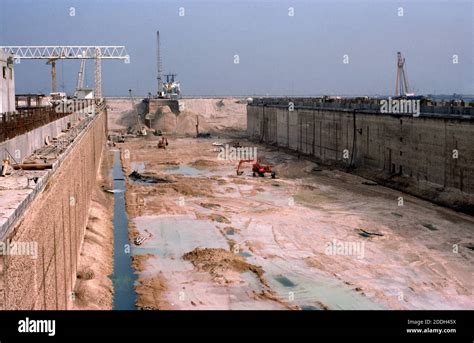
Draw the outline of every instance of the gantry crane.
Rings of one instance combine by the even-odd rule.
[[[126,51],[124,46],[0,46],[0,48],[14,55],[14,59],[17,64],[23,59],[48,59],[47,64],[51,64],[52,84],[52,93],[56,92],[56,61],[60,59],[95,59],[95,98],[102,98],[102,88],[101,61],[109,59],[123,59],[125,63],[129,63],[130,58]]]

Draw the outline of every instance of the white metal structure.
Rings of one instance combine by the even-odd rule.
[[[397,52],[397,69],[396,86],[396,90],[395,92],[396,96],[413,96],[414,94],[415,93],[410,93],[408,80],[406,75],[405,66],[405,58],[403,57],[402,56],[400,52]]]
[[[0,50],[0,113],[9,112],[15,111],[15,94],[14,75],[13,62],[12,55],[4,52]]]
[[[76,90],[84,88],[85,69],[85,65],[86,61],[87,60],[83,59],[81,61],[80,69],[78,73],[78,77],[76,85]]]
[[[99,51],[102,59],[119,59],[128,60],[129,56],[126,51],[124,46],[0,46],[1,49],[13,54],[15,59],[49,59],[53,58],[60,59],[92,59],[96,58],[97,49]]]
[[[162,71],[161,53],[160,50],[160,38],[159,31],[157,31],[157,80],[158,84],[157,95],[159,97],[163,95],[163,90]]]
[[[130,59],[124,46],[0,46],[0,49],[12,54],[16,63],[20,63],[21,59],[46,59],[52,61],[60,59],[96,59],[96,64],[95,81],[96,85],[95,96],[99,98],[102,96],[101,87],[101,60],[106,59],[119,59],[124,60],[125,63],[129,63]],[[55,64],[52,63],[52,68],[55,68]],[[55,69],[53,73],[55,76]],[[53,79],[53,86],[55,82]]]

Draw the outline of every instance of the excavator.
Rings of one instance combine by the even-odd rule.
[[[254,177],[258,175],[258,176],[263,177],[265,176],[265,173],[270,173],[271,177],[275,179],[276,175],[275,171],[272,171],[272,166],[270,165],[262,165],[257,161],[253,159],[243,159],[245,160],[240,160],[237,169],[237,175],[239,176],[243,174],[243,171],[239,169],[241,169],[242,164],[247,163],[252,163],[252,169],[253,175]]]
[[[166,149],[166,146],[168,146],[168,141],[166,137],[162,136],[160,141],[158,143],[158,149]]]

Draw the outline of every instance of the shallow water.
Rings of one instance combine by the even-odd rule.
[[[175,166],[166,168],[165,170],[167,174],[181,174],[187,176],[196,176],[204,174],[206,171],[202,169],[199,169],[192,167],[184,165],[178,165],[180,166]]]
[[[118,190],[114,194],[114,214],[113,219],[114,241],[114,270],[111,278],[113,283],[114,292],[113,305],[113,310],[135,310],[136,293],[134,287],[137,277],[134,273],[131,263],[130,253],[126,252],[126,246],[130,247],[130,243],[128,239],[128,219],[125,207],[125,183],[120,156],[120,151],[114,151],[114,163],[112,171],[112,175],[114,180],[114,190]]]

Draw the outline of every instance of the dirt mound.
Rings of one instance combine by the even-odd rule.
[[[107,103],[109,106],[108,110],[109,120],[114,128],[123,127],[121,128],[126,128],[137,124],[137,111],[142,119],[146,109],[146,104],[142,102],[135,101],[135,107],[132,107],[131,100],[114,100],[116,101],[107,100]]]
[[[158,109],[157,114],[156,112],[152,121],[152,128],[156,130],[160,130],[167,133],[173,133],[176,131],[177,121],[177,117],[171,110],[169,106],[163,106]]]
[[[213,221],[218,221],[216,222],[230,224],[230,221],[225,217],[219,214],[212,214],[208,216],[209,219]]]
[[[263,268],[248,263],[241,257],[227,250],[219,248],[197,248],[183,255],[183,259],[191,262],[196,269],[200,271],[207,271],[217,283],[229,283],[233,281],[232,272],[242,273],[248,271],[255,273],[259,279],[262,279],[263,272]]]
[[[177,133],[187,135],[192,135],[192,136],[196,135],[196,129],[197,119],[199,116],[199,130],[202,134],[202,132],[208,132],[212,131],[212,125],[208,123],[208,122],[202,115],[187,111],[184,111],[178,115]]]
[[[146,104],[141,102],[136,104],[136,108],[143,121],[148,125],[150,119],[152,128],[158,130],[169,133],[175,133],[179,135],[192,136],[196,136],[196,129],[197,117],[199,117],[199,131],[203,133],[207,132],[215,134],[221,131],[241,131],[246,129],[246,102],[241,102],[242,99],[230,98],[223,99],[181,99],[179,102],[184,104],[184,110],[177,114],[173,113],[169,106],[160,106],[155,113],[147,113]],[[120,99],[122,100],[108,100],[109,110],[109,123],[112,129],[123,129],[135,125],[137,121],[135,109],[133,108],[130,100]]]
[[[216,133],[220,131],[231,130],[246,130],[246,103],[239,102],[239,99],[233,98],[225,98],[223,99],[186,99],[180,100],[184,103],[185,113],[195,119],[197,114],[199,117],[199,126],[201,132],[207,132]],[[194,131],[195,133],[195,126],[193,126]]]
[[[160,130],[167,133],[174,133],[179,135],[194,136],[196,135],[196,129],[197,119],[199,116],[199,132],[211,132],[212,126],[208,124],[204,117],[195,113],[184,111],[178,114],[173,113],[168,106],[162,106],[152,118],[152,128],[156,130]]]
[[[246,112],[246,101],[242,102],[235,98],[224,98],[220,99],[185,99],[183,100],[186,111],[187,111],[199,114],[206,118],[219,119],[217,118],[232,116],[240,116],[244,117]]]
[[[306,177],[310,175],[318,169],[318,165],[312,162],[304,160],[293,160],[295,161],[284,162],[277,165],[274,168],[278,175],[282,177],[291,178],[299,178]]]
[[[138,296],[136,303],[137,308],[143,310],[167,310],[172,309],[169,303],[165,300],[164,295],[168,290],[168,287],[161,271],[153,276],[140,278],[135,288],[135,290]],[[153,255],[148,254],[146,255],[137,255],[132,257],[133,261],[134,270],[142,271],[146,269],[147,260]]]

